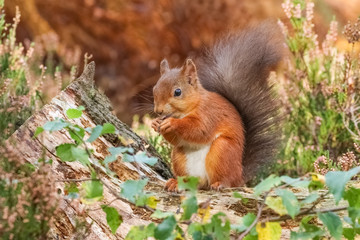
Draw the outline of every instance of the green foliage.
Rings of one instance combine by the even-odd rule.
[[[335,202],[338,203],[343,196],[346,184],[352,177],[360,172],[360,167],[356,167],[347,172],[336,171],[327,173],[325,177],[326,177],[326,183],[329,188],[330,192],[334,195]]]
[[[254,187],[254,194],[258,196],[259,195],[263,193],[280,184],[282,179],[274,175],[270,175],[270,176],[265,179],[266,180],[261,181],[258,185]]]
[[[85,149],[80,148],[78,147],[74,144],[64,143],[66,144],[62,144],[56,147],[56,154],[61,160],[66,162],[67,161],[72,162],[77,160],[84,165],[86,165],[90,164],[89,157],[89,156]]]
[[[195,194],[196,193],[199,180],[199,178],[190,176],[186,176],[188,177],[178,177],[178,189],[181,190],[186,190],[190,192],[191,194]]]
[[[276,194],[281,197],[283,205],[284,205],[286,209],[288,214],[293,218],[298,214],[300,210],[300,206],[298,201],[295,195],[291,192],[287,190],[282,189],[278,189],[277,191],[276,189]]]
[[[323,213],[319,214],[319,218],[324,224],[328,230],[332,237],[333,237],[338,240],[339,239],[341,239],[343,230],[342,223],[340,217],[336,214],[332,212],[327,212],[329,213]]]
[[[101,207],[106,214],[106,219],[109,226],[113,234],[117,233],[116,232],[116,231],[123,221],[122,217],[115,208],[106,206],[107,205],[101,205]]]

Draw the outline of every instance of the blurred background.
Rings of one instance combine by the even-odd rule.
[[[151,89],[157,80],[159,69],[159,62],[166,57],[172,65],[180,65],[186,57],[196,54],[202,47],[210,44],[220,34],[230,29],[241,29],[249,25],[269,18],[282,19],[286,18],[281,7],[282,0],[268,0],[264,1],[244,0],[221,0],[216,1],[194,0],[190,1],[182,0],[173,1],[169,0],[73,0],[69,1],[49,0],[6,0],[5,4],[6,18],[10,23],[16,14],[16,5],[21,13],[21,20],[17,28],[16,36],[18,41],[29,47],[31,41],[36,43],[36,51],[43,51],[43,61],[69,69],[75,65],[79,66],[77,72],[81,74],[84,61],[84,56],[87,52],[86,61],[94,60],[97,66],[96,71],[96,78],[97,84],[112,101],[115,112],[122,121],[130,123],[134,113],[142,113],[141,108],[151,102]],[[315,2],[315,12],[314,16],[315,30],[318,34],[320,42],[327,33],[330,21],[335,17],[340,31],[348,20],[354,21],[360,13],[360,0],[320,0]],[[51,85],[46,88],[51,96]],[[340,35],[339,45],[342,40]]]

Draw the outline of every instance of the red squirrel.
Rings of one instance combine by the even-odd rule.
[[[279,63],[282,57],[282,49],[283,43],[277,28],[274,24],[266,22],[254,28],[235,33],[231,33],[221,39],[196,60],[188,58],[181,68],[170,68],[166,58],[160,63],[160,78],[153,89],[154,103],[154,111],[161,116],[152,121],[152,127],[164,137],[173,147],[171,158],[174,176],[195,176],[200,178],[199,188],[206,189],[210,188],[215,189],[242,186],[255,175],[257,170],[274,158],[280,135],[280,124],[279,106],[273,91],[272,86],[267,80],[270,70]],[[166,184],[165,189],[172,191],[177,191],[177,179],[169,179]]]

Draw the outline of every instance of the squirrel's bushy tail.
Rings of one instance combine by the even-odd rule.
[[[245,134],[246,143],[243,155],[244,177],[246,182],[255,176],[257,170],[274,159],[281,135],[280,117],[279,112],[279,104],[276,99],[272,86],[268,81],[269,73],[272,67],[275,67],[281,60],[284,47],[282,36],[276,24],[271,22],[265,22],[253,28],[248,29],[239,33],[231,33],[221,39],[198,60],[198,72],[201,83],[207,90],[216,92],[224,96],[235,105],[243,120],[246,133]]]

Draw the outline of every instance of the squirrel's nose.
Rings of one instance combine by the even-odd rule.
[[[158,113],[156,114],[161,115],[163,113],[163,109],[158,108],[160,107],[155,107],[155,110],[154,108],[155,113]]]

